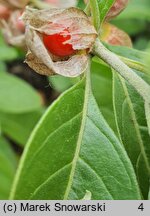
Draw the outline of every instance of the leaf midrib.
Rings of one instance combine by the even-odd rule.
[[[79,159],[79,155],[81,146],[84,133],[85,125],[86,124],[86,120],[88,109],[89,96],[91,92],[90,77],[90,65],[86,72],[85,92],[84,99],[83,111],[81,125],[77,142],[77,144],[74,156],[72,163],[72,167],[69,178],[68,184],[66,188],[66,190],[64,194],[64,200],[67,200],[69,195],[70,191],[73,181],[74,176],[77,163],[78,159]]]

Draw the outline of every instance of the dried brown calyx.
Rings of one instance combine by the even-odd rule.
[[[38,73],[45,75],[59,74],[65,76],[71,77],[75,77],[79,75],[85,71],[87,67],[88,63],[88,53],[91,49],[94,43],[97,36],[96,30],[92,25],[89,19],[84,12],[77,8],[59,9],[35,10],[28,7],[23,15],[23,19],[26,24],[26,31],[25,36],[26,40],[26,44],[29,50],[26,57],[26,61],[28,65],[32,68]],[[63,44],[70,44],[75,52],[69,56],[62,57],[52,54],[43,43],[43,35],[59,35],[65,37],[66,32],[66,28],[68,33],[69,37]]]
[[[45,2],[50,4],[51,6],[55,7],[64,8],[73,7],[77,5],[77,0],[44,0]]]
[[[29,0],[0,0],[0,4],[5,5],[7,7],[11,9],[22,9],[28,4]]]
[[[116,45],[123,46],[132,47],[132,43],[130,38],[129,35],[120,29],[113,25],[108,23],[104,23],[102,26],[100,37],[101,40],[107,43],[112,45]]]
[[[20,10],[17,10],[13,11],[8,19],[9,20],[2,20],[1,22],[1,26],[2,32],[4,36],[5,41],[9,44],[14,46],[21,47],[25,48],[25,27],[24,22],[20,19],[21,15],[21,11]]]

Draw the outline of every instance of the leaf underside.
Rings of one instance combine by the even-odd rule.
[[[124,149],[107,124],[100,112],[92,93],[88,82],[84,80],[63,94],[59,98],[47,111],[34,131],[27,145],[18,170],[11,195],[11,199],[39,199],[60,200],[64,199],[75,200],[83,198],[87,190],[91,192],[93,199],[141,199],[134,171]]]
[[[114,108],[116,120],[120,137],[129,156],[135,169],[143,196],[147,200],[149,186],[150,168],[150,138],[148,132],[147,124],[146,122],[144,108],[144,104],[143,100],[137,92],[125,81],[118,75],[114,73],[113,83],[114,89]]]

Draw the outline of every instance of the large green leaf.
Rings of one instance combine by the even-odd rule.
[[[140,185],[144,198],[147,199],[148,191],[149,187],[150,167],[150,138],[148,134],[147,124],[146,122],[144,108],[144,104],[143,100],[137,92],[128,83],[124,81],[121,77],[114,73],[114,108],[116,116],[116,120],[120,137],[131,160],[137,174]]]
[[[40,106],[41,108],[41,99],[40,97],[32,87],[22,80],[9,74],[0,72],[0,110],[1,112],[10,113],[18,113],[29,112],[38,109]]]
[[[98,105],[101,109],[102,113],[109,124],[114,131],[116,131],[116,127],[113,110],[112,97],[112,73],[111,68],[110,68],[106,65],[103,64],[98,58],[94,57],[92,60],[91,71],[92,87],[93,93]],[[50,82],[53,88],[58,92],[62,92],[66,90],[72,86],[75,81],[77,81],[77,78],[70,78],[61,76],[57,75],[59,76],[55,76],[49,77]]]
[[[37,111],[25,113],[17,114],[0,113],[0,123],[2,132],[6,134],[11,139],[19,144],[24,146],[26,143],[34,127],[41,116],[42,115],[42,111],[41,110],[37,110]]]
[[[90,89],[89,78],[86,79],[86,86],[84,80],[74,87],[73,87],[59,97],[57,101],[49,108],[32,134],[24,152],[15,180],[12,190],[11,199],[82,199],[88,189],[92,195],[92,199],[141,199],[139,190],[133,168],[127,155],[124,149],[102,116]]]
[[[10,147],[8,142],[1,136],[0,137],[0,199],[8,199],[10,191],[11,186],[15,172],[16,166],[16,161],[15,156],[11,148]]]

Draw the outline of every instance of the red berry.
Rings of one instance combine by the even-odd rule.
[[[68,30],[66,29],[64,29],[63,32],[58,33],[60,34],[46,35],[44,33],[43,37],[43,41],[45,46],[48,50],[51,53],[57,56],[58,56],[62,57],[71,55],[75,52],[71,44],[63,44],[67,41],[71,38],[71,37]]]

